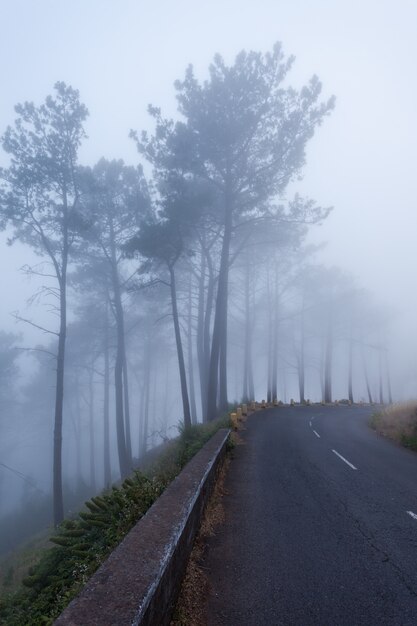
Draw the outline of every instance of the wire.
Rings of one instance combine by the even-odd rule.
[[[1,466],[7,469],[16,475],[33,488],[39,492],[44,495],[48,495],[44,491],[35,485],[26,475],[15,469],[1,462],[0,461],[0,466]]]

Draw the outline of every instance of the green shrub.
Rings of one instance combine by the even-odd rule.
[[[6,587],[11,587],[13,583],[14,575],[14,570],[13,566],[10,566],[7,571],[4,577],[3,578],[3,586]]]
[[[417,451],[417,436],[415,435],[407,435],[403,434],[401,438],[401,442],[404,446],[413,450]]]

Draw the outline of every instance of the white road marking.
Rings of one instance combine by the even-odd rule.
[[[345,458],[339,453],[336,450],[332,449],[333,454],[334,453],[343,461],[354,470],[356,470],[358,469]]]
[[[314,434],[319,438],[320,438],[320,435],[314,430],[313,429]]]
[[[310,420],[309,424],[311,428],[312,426],[312,422]]]
[[[417,514],[416,514],[411,511],[407,511],[407,512],[413,519],[417,520]]]

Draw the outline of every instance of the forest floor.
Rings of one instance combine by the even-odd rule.
[[[22,581],[27,575],[30,568],[38,563],[40,558],[44,551],[52,546],[49,539],[52,533],[52,528],[34,534],[29,540],[23,541],[16,549],[0,557],[0,599],[2,595],[13,593],[21,586]]]

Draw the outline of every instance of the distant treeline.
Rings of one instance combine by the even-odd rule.
[[[2,144],[11,161],[0,173],[1,223],[13,239],[31,246],[42,262],[25,270],[43,284],[38,293],[54,316],[52,325],[26,319],[51,338],[36,349],[37,369],[31,380],[20,387],[25,428],[38,424],[52,434],[41,444],[46,451],[53,437],[53,482],[54,524],[59,524],[64,517],[63,478],[77,485],[86,480],[92,490],[109,485],[116,476],[127,477],[137,456],[170,435],[180,418],[185,428],[198,421],[210,421],[228,410],[229,398],[249,400],[258,394],[287,400],[296,393],[302,402],[309,396],[331,401],[335,379],[351,400],[361,397],[373,402],[377,384],[380,399],[385,375],[384,322],[371,301],[342,271],[321,267],[315,259],[316,248],[305,244],[309,229],[325,220],[330,210],[293,191],[304,167],[307,143],[334,107],[334,99],[323,100],[317,76],[300,89],[291,88],[288,77],[293,63],[277,43],[270,53],[241,52],[230,67],[216,55],[206,81],[199,83],[191,66],[175,85],[179,114],[177,121],[164,118],[158,107],[148,107],[154,123],[154,134],[131,132],[142,163],[148,163],[153,175],[146,177],[141,165],[127,166],[120,160],[101,160],[93,166],[80,165],[78,156],[88,112],[76,90],[60,81],[41,106],[28,102],[16,106],[17,120],[2,136]],[[8,343],[6,355],[16,348]]]

